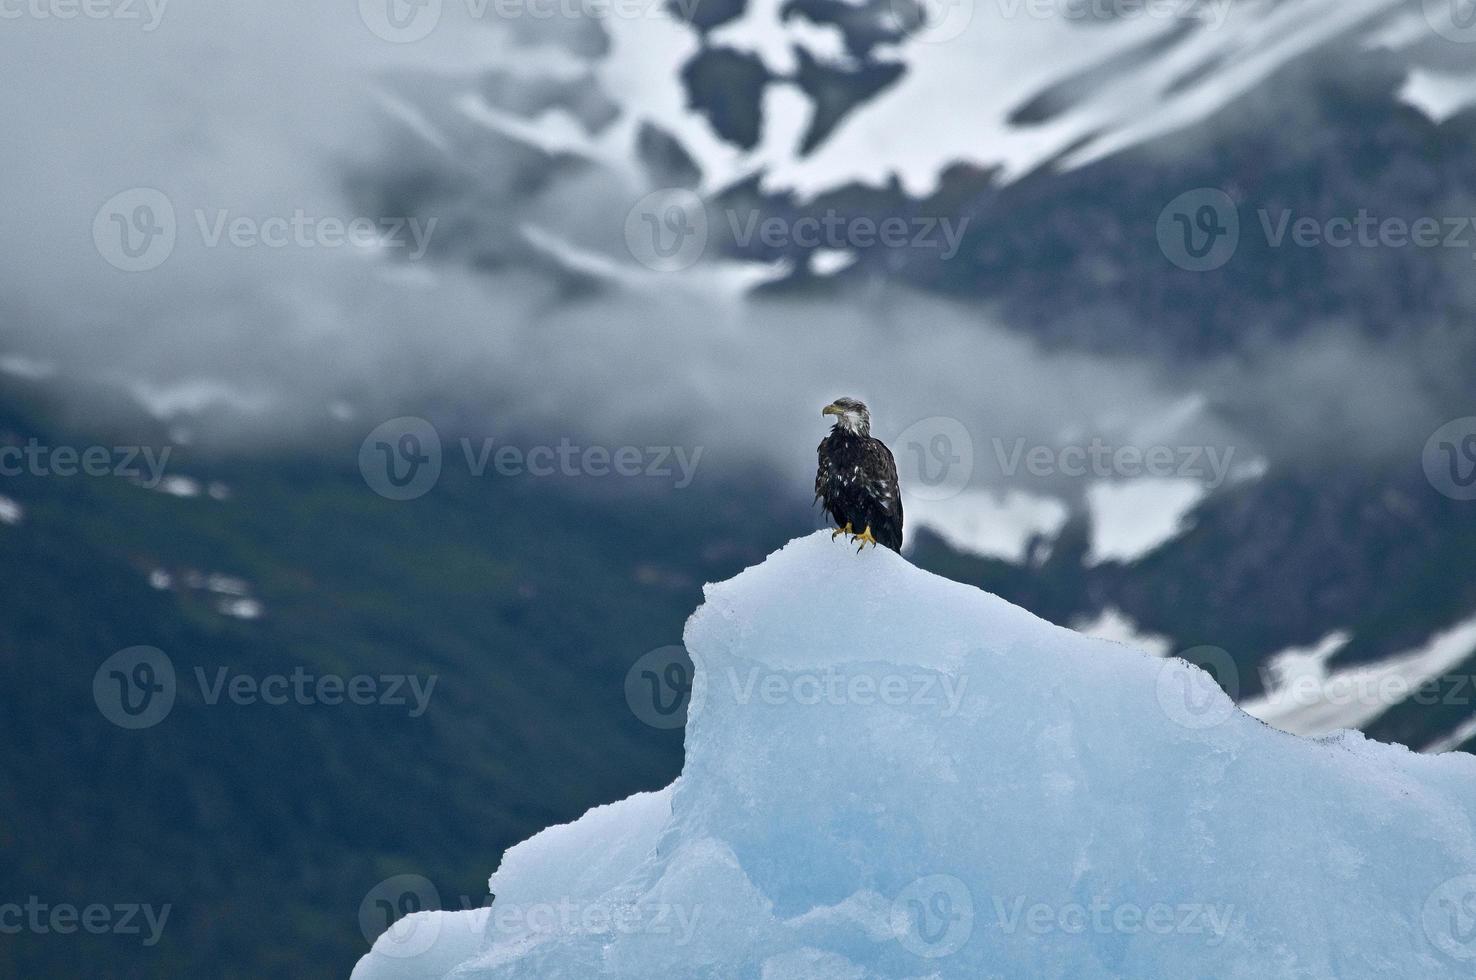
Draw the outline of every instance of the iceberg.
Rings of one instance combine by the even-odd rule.
[[[664,978],[735,980],[1239,978],[1448,978],[1476,976],[1476,759],[1459,753],[1427,757],[1346,731],[1313,740],[1285,734],[1241,712],[1200,668],[1059,628],[980,590],[926,573],[884,548],[857,553],[823,531],[795,541],[731,580],[709,586],[683,637],[693,662],[683,773],[670,787],[599,808],[511,848],[490,880],[490,909],[416,912],[386,931],[354,969],[354,980]]]

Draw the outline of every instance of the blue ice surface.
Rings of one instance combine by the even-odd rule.
[[[489,884],[497,899],[489,912],[421,913],[399,921],[357,965],[354,980],[436,977],[536,980],[567,977],[853,980],[868,978],[1235,980],[1350,978],[1430,980],[1476,976],[1476,758],[1458,753],[1427,757],[1347,731],[1312,740],[1281,733],[1239,711],[1202,670],[1053,626],[995,596],[924,572],[883,548],[860,553],[817,531],[707,592],[684,635],[697,672],[691,693],[683,773],[671,787],[592,810],[575,823],[550,828],[509,850]]]

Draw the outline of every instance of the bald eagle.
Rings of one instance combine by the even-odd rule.
[[[822,414],[837,417],[830,433],[819,445],[815,494],[837,526],[831,537],[844,533],[859,541],[858,552],[868,543],[883,545],[899,553],[903,539],[903,511],[895,462],[892,453],[880,440],[871,437],[869,411],[861,401],[840,397],[823,409]]]

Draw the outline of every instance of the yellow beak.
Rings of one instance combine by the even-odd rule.
[[[840,416],[844,414],[842,409],[834,404],[829,404],[822,411],[822,415],[831,415]]]

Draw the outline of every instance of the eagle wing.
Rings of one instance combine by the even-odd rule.
[[[879,512],[872,523],[873,536],[884,546],[900,551],[903,537],[903,511],[897,467],[892,453],[884,443],[874,438],[868,438],[862,471],[865,478],[864,490]]]
[[[831,467],[828,462],[826,448],[829,438],[821,441],[817,449],[817,458],[818,462],[815,485],[815,499],[819,500],[825,497],[827,490],[831,473]]]

